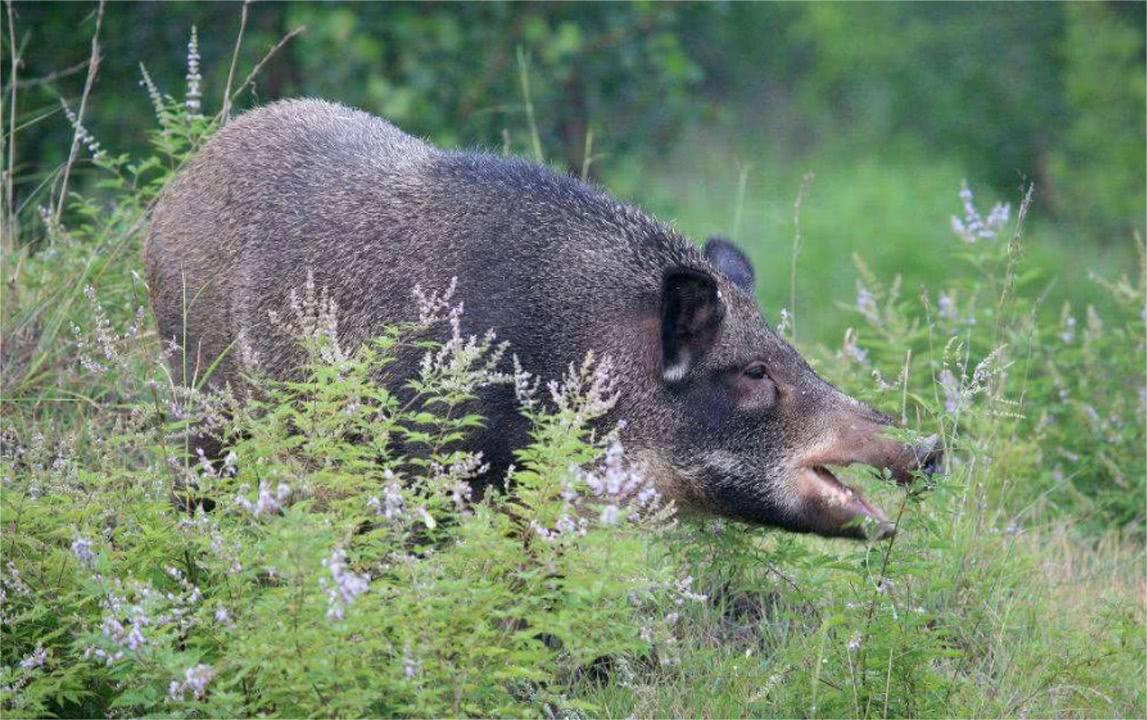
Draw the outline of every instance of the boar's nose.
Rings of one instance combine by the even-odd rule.
[[[920,441],[911,449],[916,458],[916,467],[922,475],[929,478],[942,472],[943,468],[944,451],[942,442],[938,435],[932,435]]]
[[[913,444],[900,445],[899,450],[894,452],[895,457],[886,465],[878,462],[871,464],[878,469],[886,466],[899,484],[909,484],[917,475],[926,478],[942,473],[944,453],[942,442],[938,435],[932,435]]]

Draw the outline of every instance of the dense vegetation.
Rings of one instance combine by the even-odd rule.
[[[105,49],[103,90],[67,101],[70,124],[32,98],[20,101],[16,136],[40,145],[8,145],[36,162],[5,180],[0,432],[0,702],[6,715],[1141,716],[1147,714],[1147,577],[1144,576],[1147,395],[1143,242],[1130,240],[1142,219],[1142,152],[1120,146],[1123,123],[1106,131],[1088,102],[1129,108],[1143,65],[1132,67],[1126,88],[1089,75],[1109,60],[1142,55],[1141,35],[1127,34],[1121,8],[1015,9],[986,24],[961,10],[914,10],[895,18],[828,4],[771,10],[781,37],[804,45],[759,48],[745,18],[760,9],[284,5],[269,16],[311,25],[281,92],[347,80],[380,57],[390,72],[376,96],[323,92],[378,107],[444,142],[499,143],[566,164],[561,125],[571,120],[558,90],[589,44],[614,32],[635,59],[621,67],[595,55],[581,82],[600,123],[593,143],[613,153],[595,160],[599,178],[697,235],[720,229],[734,233],[756,257],[771,321],[804,350],[821,373],[949,447],[945,476],[900,489],[860,479],[902,530],[893,539],[864,545],[679,518],[646,486],[614,432],[588,429],[613,400],[608,358],[588,358],[562,378],[528,378],[511,363],[513,348],[455,333],[445,345],[426,341],[426,329],[452,323],[465,299],[428,287],[412,299],[421,322],[398,328],[354,353],[338,344],[336,311],[317,287],[300,287],[295,317],[285,319],[313,358],[306,382],[279,384],[264,379],[259,399],[206,395],[173,379],[163,357],[180,350],[156,339],[138,269],[148,209],[169,178],[217,127],[233,40],[200,24],[202,46],[189,52],[195,62],[178,72],[168,63],[112,87],[116,63],[153,60]],[[789,112],[815,118],[801,158],[819,171],[802,184],[791,150],[736,153],[691,125],[691,86],[715,93],[745,77],[755,57],[802,80]],[[973,64],[976,88],[1030,92],[1073,109],[1054,137],[1006,159],[990,151],[1014,101],[1019,136],[1040,125],[1020,110],[1032,99],[932,93],[951,76],[914,67],[968,45],[973,55],[1046,34],[1059,40],[1064,68]],[[465,435],[482,419],[457,412],[478,389],[511,382],[534,429],[503,494],[470,497],[466,482],[481,466]],[[463,96],[441,100],[442,90],[497,50],[511,53],[470,102],[534,108],[460,129]],[[366,380],[402,352],[426,353],[409,405]],[[890,84],[889,94],[929,97],[930,107],[910,118],[885,93],[854,88],[844,69],[852,65],[901,69],[877,75]],[[854,123],[857,139],[896,136],[864,162],[828,139],[836,109],[867,120]],[[206,422],[233,442],[227,461],[210,465],[182,446],[190,423]],[[951,147],[973,150],[923,155],[987,101],[999,125],[964,128]],[[909,49],[847,41],[849,33],[893,22]],[[35,6],[13,6],[37,33],[72,17]],[[157,12],[107,6],[105,44],[134,13]],[[252,6],[248,42],[281,30]],[[1042,181],[1082,172],[1040,203]],[[250,103],[244,78],[253,64],[241,56],[233,87]],[[347,63],[323,63],[323,42],[338,45]],[[1007,175],[1017,166],[1032,170],[1036,190]],[[132,30],[179,34],[175,21]],[[654,157],[655,135],[680,150]],[[928,22],[930,12],[950,13],[945,30]],[[838,109],[815,99],[837,87]]]
[[[982,194],[1014,200],[1028,181],[1037,186],[1028,267],[1048,285],[1051,312],[1066,300],[1107,306],[1105,297],[1076,266],[1115,276],[1136,262],[1132,236],[1146,214],[1144,8],[1142,3],[790,3],[468,3],[313,4],[305,1],[249,5],[237,56],[235,38],[244,13],[238,4],[172,2],[108,4],[103,13],[96,101],[84,113],[84,125],[116,152],[143,153],[151,116],[149,98],[139,90],[141,62],[162,88],[182,85],[188,28],[199,26],[203,97],[218,109],[226,87],[235,90],[257,61],[266,61],[234,103],[239,109],[276,97],[307,95],[335,99],[372,111],[442,145],[508,147],[517,154],[537,155],[527,125],[534,124],[543,154],[555,164],[588,174],[700,238],[717,231],[732,233],[755,257],[763,280],[761,298],[772,314],[789,302],[788,254],[793,199],[807,171],[817,174],[807,198],[807,243],[798,273],[801,287],[824,286],[829,302],[805,304],[801,337],[833,343],[849,325],[834,307],[853,293],[851,255],[858,251],[881,276],[902,275],[907,288],[944,281],[950,193],[964,178]],[[61,112],[60,97],[78,112],[95,23],[95,4],[14,4],[14,33],[19,55],[15,200],[26,214],[44,204],[70,151],[71,129]],[[532,112],[527,114],[522,91],[522,65],[527,66]],[[70,182],[85,188],[89,178],[81,163]],[[267,50],[294,31],[300,31],[267,58]]]

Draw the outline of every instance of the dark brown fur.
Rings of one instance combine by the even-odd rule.
[[[350,348],[393,323],[414,318],[413,288],[443,289],[456,277],[467,334],[495,329],[531,373],[552,379],[590,350],[613,359],[621,396],[614,415],[628,420],[626,440],[665,492],[688,506],[737,518],[827,534],[862,534],[849,521],[869,516],[887,530],[882,514],[815,466],[863,461],[891,469],[903,479],[918,465],[917,452],[881,437],[888,420],[825,383],[762,319],[752,293],[752,268],[732,244],[711,244],[706,255],[669,227],[583,183],[527,162],[478,153],[441,151],[366,113],[317,100],[282,101],[244,114],[213,137],[168,189],[153,218],[144,258],[160,334],[185,348],[172,370],[190,383],[221,357],[208,386],[242,385],[244,356],[254,353],[263,372],[286,378],[300,365],[301,353],[270,321],[271,312],[287,315],[289,294],[304,287],[309,271],[337,304],[341,340]],[[509,388],[489,393],[482,409],[490,428],[476,440],[498,475],[526,435]]]

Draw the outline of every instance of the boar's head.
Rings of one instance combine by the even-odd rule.
[[[704,249],[708,267],[683,265],[666,269],[661,286],[659,356],[660,390],[643,434],[660,437],[646,446],[657,446],[659,484],[683,506],[746,521],[828,536],[883,537],[894,530],[886,515],[835,476],[830,468],[863,463],[905,484],[918,472],[929,474],[937,470],[942,454],[934,437],[914,447],[886,436],[894,421],[846,394],[819,377],[795,349],[764,322],[754,296],[754,272],[746,257],[728,241],[715,238]]]

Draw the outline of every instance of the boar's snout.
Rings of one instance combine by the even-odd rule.
[[[919,475],[929,477],[941,471],[944,450],[939,437],[934,435],[912,444],[906,444],[889,437],[887,431],[896,424],[889,418],[848,397],[845,402],[827,413],[826,429],[816,449],[798,461],[796,480],[800,520],[811,530],[823,535],[862,538],[883,538],[895,533],[895,526],[881,509],[868,502],[859,492],[840,481],[828,467],[842,467],[858,463],[866,465],[901,484],[908,484]]]
[[[916,469],[927,478],[942,472],[943,459],[944,453],[942,443],[938,435],[932,435],[913,446],[912,451],[916,459]]]

